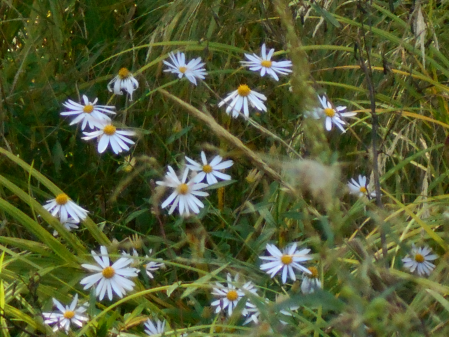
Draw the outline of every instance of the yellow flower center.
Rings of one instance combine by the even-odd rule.
[[[128,69],[126,68],[121,68],[118,73],[118,74],[121,79],[125,79],[129,77],[130,75],[130,73]]]
[[[213,169],[209,164],[207,164],[203,166],[202,170],[206,173],[210,173],[214,170]]]
[[[177,188],[177,190],[178,194],[185,195],[188,193],[189,189],[188,185],[184,183],[180,184]]]
[[[282,255],[281,260],[281,261],[284,265],[288,265],[292,263],[293,261],[293,259],[291,255]]]
[[[66,194],[62,193],[58,195],[57,195],[55,199],[56,203],[59,205],[64,205],[68,202],[69,198]]]
[[[89,113],[89,114],[93,112],[94,108],[95,107],[91,104],[87,104],[89,105],[85,105],[83,109],[84,114],[85,113]]]
[[[420,254],[415,254],[415,261],[419,263],[423,263],[425,260],[424,256]]]
[[[237,90],[239,96],[245,97],[249,95],[251,91],[249,87],[246,85],[240,85]]]
[[[183,74],[187,71],[187,67],[185,67],[181,66],[180,68],[179,66],[179,71]]]
[[[106,125],[103,130],[104,132],[104,134],[111,136],[115,134],[116,130],[116,129],[117,128],[112,125]]]
[[[65,317],[63,318],[69,319],[73,318],[75,316],[75,312],[73,311],[67,310],[69,311],[65,311],[63,315]]]
[[[367,191],[366,187],[363,186],[362,185],[359,189],[360,192],[366,194],[367,192]]]
[[[335,110],[331,108],[325,108],[324,111],[325,114],[330,117],[334,117],[335,115]]]
[[[308,270],[312,273],[308,275],[307,276],[307,277],[312,278],[318,278],[318,271],[316,267],[309,267]]]
[[[234,301],[238,299],[238,295],[237,291],[233,290],[230,290],[227,294],[226,296],[229,301]]]
[[[268,60],[263,60],[261,63],[262,66],[266,68],[271,68],[272,64],[272,61]]]
[[[102,272],[102,275],[107,279],[108,279],[112,278],[115,274],[115,270],[110,266],[109,266],[105,268],[104,268]]]

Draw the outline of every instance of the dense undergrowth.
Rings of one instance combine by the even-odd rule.
[[[447,32],[448,2],[370,1],[222,1],[218,0],[164,1],[13,1],[0,3],[0,97],[0,263],[0,326],[3,336],[65,336],[44,323],[43,313],[54,311],[52,297],[68,305],[76,293],[87,308],[88,321],[80,329],[72,325],[69,336],[145,336],[143,324],[148,318],[167,320],[166,336],[219,336],[447,336],[449,314],[447,265],[448,237],[448,118],[449,36]],[[169,165],[181,172],[187,156],[199,161],[201,151],[233,160],[234,165],[226,171],[233,179],[211,187],[198,216],[182,217],[159,207],[169,194],[157,187]],[[150,277],[142,270],[132,291],[122,298],[100,300],[79,283],[88,273],[80,264],[92,263],[91,250],[97,252],[105,245],[114,260],[135,247],[142,261],[162,259],[165,264]],[[99,155],[95,142],[82,141],[82,130],[60,114],[67,99],[82,103],[82,94],[116,108],[115,124],[137,132],[130,151],[116,156],[111,150]],[[311,248],[312,258],[303,265],[316,268],[322,287],[309,295],[301,292],[302,274],[284,284],[278,274],[272,278],[259,268],[268,243],[284,248],[295,241],[300,249]],[[250,110],[250,120],[229,117],[217,104],[242,83],[266,96],[267,114]],[[215,314],[213,288],[225,281],[228,273],[255,284],[257,294],[247,293],[230,317],[224,312]],[[277,81],[241,66],[245,53],[258,53],[263,43],[276,50],[274,60],[293,60],[293,73]],[[63,192],[90,214],[77,230],[67,231],[41,205]],[[196,86],[165,71],[163,62],[171,51],[184,51],[188,59],[202,57],[208,76]],[[357,114],[347,121],[345,134],[335,127],[329,133],[322,122],[304,116],[318,105],[317,93]],[[413,246],[429,246],[438,257],[430,276],[411,273],[402,262]],[[106,86],[123,66],[132,71],[139,84],[131,102],[128,95],[113,95]],[[381,197],[369,199],[348,194],[347,181],[360,175],[370,178],[369,190],[381,192]],[[245,299],[252,302],[260,313],[259,323],[244,324]],[[281,311],[291,308],[297,309],[284,316]]]

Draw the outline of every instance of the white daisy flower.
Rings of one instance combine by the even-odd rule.
[[[78,229],[79,227],[79,221],[78,221],[74,219],[69,217],[65,222],[61,222],[61,223],[69,232],[73,229]],[[58,235],[58,232],[55,230],[54,229],[53,235],[56,236]]]
[[[146,263],[143,264],[143,268],[144,267],[149,278],[153,279],[154,278],[153,273],[159,269],[164,266],[164,262],[158,262],[163,260],[161,259],[156,259],[159,261],[150,261]],[[133,255],[130,254],[126,252],[121,252],[124,257],[130,258],[134,261],[131,265],[132,267],[136,267],[140,265],[140,261],[139,256],[136,250],[134,248],[133,251]],[[152,251],[150,248],[149,252],[151,255]],[[149,258],[147,254],[144,258]],[[136,271],[140,273],[140,270]]]
[[[189,81],[195,85],[197,85],[196,78],[201,79],[205,79],[206,71],[203,67],[204,67],[205,63],[201,63],[201,57],[192,60],[186,64],[185,57],[184,53],[177,52],[176,56],[172,51],[169,56],[173,64],[170,63],[164,60],[163,63],[170,68],[163,71],[172,73],[177,74],[179,78],[185,76]]]
[[[307,269],[311,272],[311,274],[303,276],[303,280],[301,284],[301,290],[303,294],[310,294],[314,292],[316,290],[322,288],[322,287],[317,268],[312,266]]]
[[[299,309],[299,306],[295,305],[290,306],[290,307],[279,311],[280,314],[287,316],[293,316],[293,312]],[[279,321],[284,325],[285,325],[289,324],[281,319]]]
[[[61,328],[65,329],[67,334],[71,324],[73,324],[82,328],[83,322],[88,321],[88,317],[82,314],[87,310],[86,307],[82,306],[77,307],[78,298],[78,294],[76,294],[73,299],[72,304],[64,306],[58,301],[54,297],[53,300],[54,305],[60,312],[42,313],[44,319],[44,323],[50,325],[55,324],[52,331],[56,331]]]
[[[157,335],[161,335],[163,334],[165,330],[165,326],[166,322],[165,319],[163,322],[159,320],[155,320],[155,323],[153,323],[153,321],[149,319],[144,323],[145,329],[145,333],[150,336]]]
[[[204,204],[196,197],[199,196],[203,197],[209,195],[207,192],[199,191],[209,185],[196,182],[195,177],[188,182],[186,182],[189,168],[185,168],[182,178],[180,180],[171,166],[168,166],[168,171],[165,177],[165,180],[156,182],[156,184],[173,188],[174,190],[161,206],[162,208],[166,208],[168,205],[172,204],[168,214],[172,214],[176,207],[178,207],[179,214],[189,216],[191,211],[196,214],[200,213],[200,208],[204,208]]]
[[[124,257],[132,260],[132,262],[130,265],[131,267],[135,267],[137,268],[140,264],[139,256],[137,251],[133,248],[133,253],[131,254],[125,251],[122,251],[122,256]],[[137,270],[137,273],[141,271],[139,270]]]
[[[139,83],[134,77],[132,73],[126,68],[121,68],[118,73],[119,74],[108,83],[107,87],[110,92],[114,92],[114,94],[118,95],[122,95],[124,90],[126,92],[130,95],[130,101],[132,101],[132,96],[133,92],[139,87]]]
[[[346,109],[346,106],[339,106],[335,108],[332,105],[326,98],[325,96],[321,97],[318,94],[318,98],[322,106],[322,114],[325,118],[325,126],[328,131],[332,130],[332,124],[336,125],[339,129],[345,132],[343,125],[347,124],[341,117],[351,117],[357,114],[353,112],[341,112]]]
[[[47,204],[43,205],[43,209],[44,208],[54,216],[59,217],[61,223],[64,223],[68,221],[69,215],[73,220],[78,221],[84,220],[87,216],[88,211],[75,204],[65,193],[58,194],[54,199],[47,200]]]
[[[149,278],[153,279],[154,278],[153,273],[159,269],[164,266],[164,263],[155,261],[149,261],[143,265]],[[161,261],[163,260],[161,259],[157,259]],[[147,255],[146,258],[149,258]],[[150,252],[151,254],[151,251]]]
[[[282,253],[274,244],[267,244],[266,248],[271,255],[272,256],[261,256],[260,259],[270,261],[261,265],[260,268],[268,273],[272,279],[276,273],[282,269],[282,282],[286,284],[287,277],[287,273],[294,282],[296,279],[294,268],[299,270],[307,274],[311,274],[311,272],[305,267],[301,265],[301,262],[307,261],[313,258],[309,255],[310,249],[302,249],[301,251],[297,251],[297,242],[285,247]]]
[[[433,261],[439,257],[436,255],[428,255],[431,253],[431,249],[426,246],[421,248],[417,248],[413,245],[410,253],[406,257],[402,259],[403,264],[404,262],[404,267],[408,268],[412,273],[415,272],[420,276],[424,275],[428,275],[432,272],[436,265],[428,261]]]
[[[247,85],[243,84],[238,87],[238,89],[232,92],[223,100],[218,104],[218,108],[222,106],[227,102],[231,101],[226,110],[227,115],[232,111],[232,117],[237,119],[243,107],[243,112],[245,117],[248,118],[249,116],[249,112],[248,101],[251,106],[256,108],[257,110],[266,112],[267,110],[266,106],[261,102],[267,100],[266,96],[250,89]]]
[[[252,303],[248,300],[247,303],[247,318],[244,322],[243,325],[245,325],[251,322],[255,324],[259,324],[260,320],[260,311],[257,306]],[[266,305],[269,305],[270,301],[266,298],[262,300]]]
[[[277,73],[282,75],[286,75],[292,72],[291,68],[292,64],[290,60],[277,62],[275,61],[270,61],[275,49],[270,49],[267,55],[266,50],[266,46],[267,45],[263,44],[261,50],[261,56],[254,54],[245,54],[245,57],[250,61],[240,61],[243,66],[251,67],[250,68],[251,71],[260,71],[260,75],[263,77],[266,73],[277,81],[279,80]]]
[[[259,322],[260,311],[259,310],[257,307],[248,301],[247,302],[247,317],[243,324],[244,325],[248,324],[252,322],[255,324],[258,324]]]
[[[107,148],[110,143],[112,149],[115,154],[120,154],[123,150],[127,151],[131,148],[125,143],[132,144],[135,142],[124,136],[135,136],[135,131],[117,130],[116,127],[110,124],[103,124],[99,126],[99,130],[91,132],[82,132],[85,136],[81,139],[88,140],[99,137],[98,145],[97,149],[99,153],[103,153]]]
[[[70,125],[81,123],[81,130],[85,129],[86,125],[88,125],[90,129],[94,129],[102,122],[109,122],[112,120],[105,114],[115,114],[113,106],[95,105],[98,100],[97,97],[94,102],[90,102],[86,95],[83,95],[84,106],[75,102],[69,99],[68,101],[62,104],[70,111],[66,111],[59,113],[63,116],[67,116],[78,115],[71,121]]]
[[[197,182],[202,182],[206,178],[208,184],[211,185],[215,184],[219,181],[215,178],[218,178],[224,180],[230,180],[231,176],[217,171],[231,167],[233,164],[233,160],[223,161],[223,157],[216,155],[209,164],[205,154],[203,150],[201,153],[202,165],[186,156],[186,160],[190,163],[186,166],[193,171],[201,172],[194,177]]]
[[[369,192],[368,189],[367,177],[360,175],[358,177],[358,182],[353,178],[351,178],[350,182],[346,183],[349,189],[351,194],[358,195],[358,197],[362,197],[365,196],[369,198],[369,199],[374,198],[376,197],[376,193],[375,191]]]
[[[98,296],[100,301],[102,301],[107,291],[109,300],[112,300],[114,291],[121,299],[125,295],[127,291],[132,291],[134,287],[135,283],[127,278],[136,277],[138,272],[137,268],[126,267],[133,263],[132,259],[125,257],[119,258],[111,267],[107,249],[104,245],[100,247],[101,254],[97,255],[95,251],[91,251],[93,257],[99,266],[88,264],[83,264],[80,266],[96,273],[86,277],[80,281],[80,284],[84,285],[84,290],[88,289],[97,283],[96,288],[96,296]]]
[[[255,287],[250,281],[246,283],[241,287],[237,288],[233,283],[238,283],[239,275],[236,275],[233,282],[231,276],[228,272],[227,277],[227,287],[226,287],[219,283],[216,283],[216,287],[213,288],[212,294],[220,298],[212,302],[210,306],[216,306],[215,314],[221,311],[225,311],[226,307],[229,316],[231,316],[233,311],[237,305],[241,298],[245,296],[245,291],[247,291],[257,295]],[[242,311],[242,315],[245,316],[248,314],[248,307],[255,307],[251,303],[250,306],[248,300],[245,307]]]

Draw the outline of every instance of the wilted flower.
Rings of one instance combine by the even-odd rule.
[[[264,174],[256,169],[252,169],[249,173],[245,179],[249,184],[251,184],[255,182],[260,179],[263,175]]]
[[[133,92],[139,87],[139,83],[134,77],[132,73],[126,68],[121,68],[118,73],[118,75],[111,80],[108,84],[108,91],[113,92],[117,95],[123,95],[122,89],[130,95],[130,101],[132,101],[132,96]]]

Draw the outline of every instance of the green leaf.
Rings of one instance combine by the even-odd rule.
[[[0,153],[4,155],[12,161],[21,167],[29,174],[39,181],[43,185],[47,188],[55,195],[62,193],[64,192],[43,175],[25,162],[19,158],[8,151],[0,147]],[[84,224],[89,231],[99,244],[108,245],[110,244],[110,240],[106,236],[88,216],[84,221]]]
[[[426,289],[427,294],[428,293],[438,301],[447,312],[449,312],[449,301],[448,301],[441,295],[435,291],[431,289]]]
[[[181,137],[191,130],[194,127],[192,126],[188,126],[186,127],[180,131],[172,135],[167,139],[166,143],[167,145],[173,143],[173,142]]]
[[[47,246],[41,243],[29,240],[17,238],[10,237],[0,236],[0,243],[1,243],[12,246],[19,249],[32,252],[43,256],[47,256],[47,257],[52,255],[51,251],[49,250]]]
[[[304,219],[304,215],[300,212],[296,212],[290,211],[288,212],[286,212],[282,213],[282,217],[289,218],[287,219],[292,219],[296,220],[301,221]]]
[[[33,198],[17,186],[4,177],[0,175],[0,185],[3,185],[15,194],[22,200],[30,206],[32,210],[37,211],[47,223],[49,223],[59,234],[62,237],[76,250],[78,255],[83,255],[87,252],[83,244],[74,234],[70,232],[54,217],[45,209]],[[42,226],[38,225],[41,229],[41,231],[48,233]],[[44,240],[43,243],[48,244]]]
[[[61,168],[61,162],[66,162],[66,158],[65,158],[63,150],[61,145],[59,141],[57,141],[54,146],[52,150],[52,154],[53,162],[55,166],[56,171],[59,172]]]
[[[183,282],[176,282],[172,284],[167,290],[167,292],[166,292],[168,297],[170,297],[173,292],[174,291],[178,288],[179,288],[182,283]]]
[[[215,184],[209,186],[203,189],[204,190],[212,190],[227,186],[231,185],[237,182],[237,180],[228,180],[226,181],[221,181]]]
[[[190,287],[185,290],[181,296],[181,300],[182,299],[188,296],[198,289],[198,288],[202,287],[206,285],[208,288],[208,284],[210,280],[227,267],[228,267],[229,263],[224,264],[224,265],[210,273],[200,278],[196,281],[195,282],[193,287]]]
[[[44,229],[36,222],[21,211],[9,203],[5,199],[0,198],[0,209],[11,215],[17,221],[25,227],[35,236],[48,246],[55,254],[68,263],[78,263],[77,258],[63,245],[58,241],[49,233]]]
[[[138,217],[142,214],[143,214],[149,211],[148,210],[147,208],[143,209],[136,211],[132,213],[125,219],[124,224],[126,224]]]
[[[336,19],[333,15],[326,10],[315,3],[314,2],[310,2],[312,8],[319,14],[328,22],[334,26],[338,28],[342,27],[341,26],[341,25]]]

